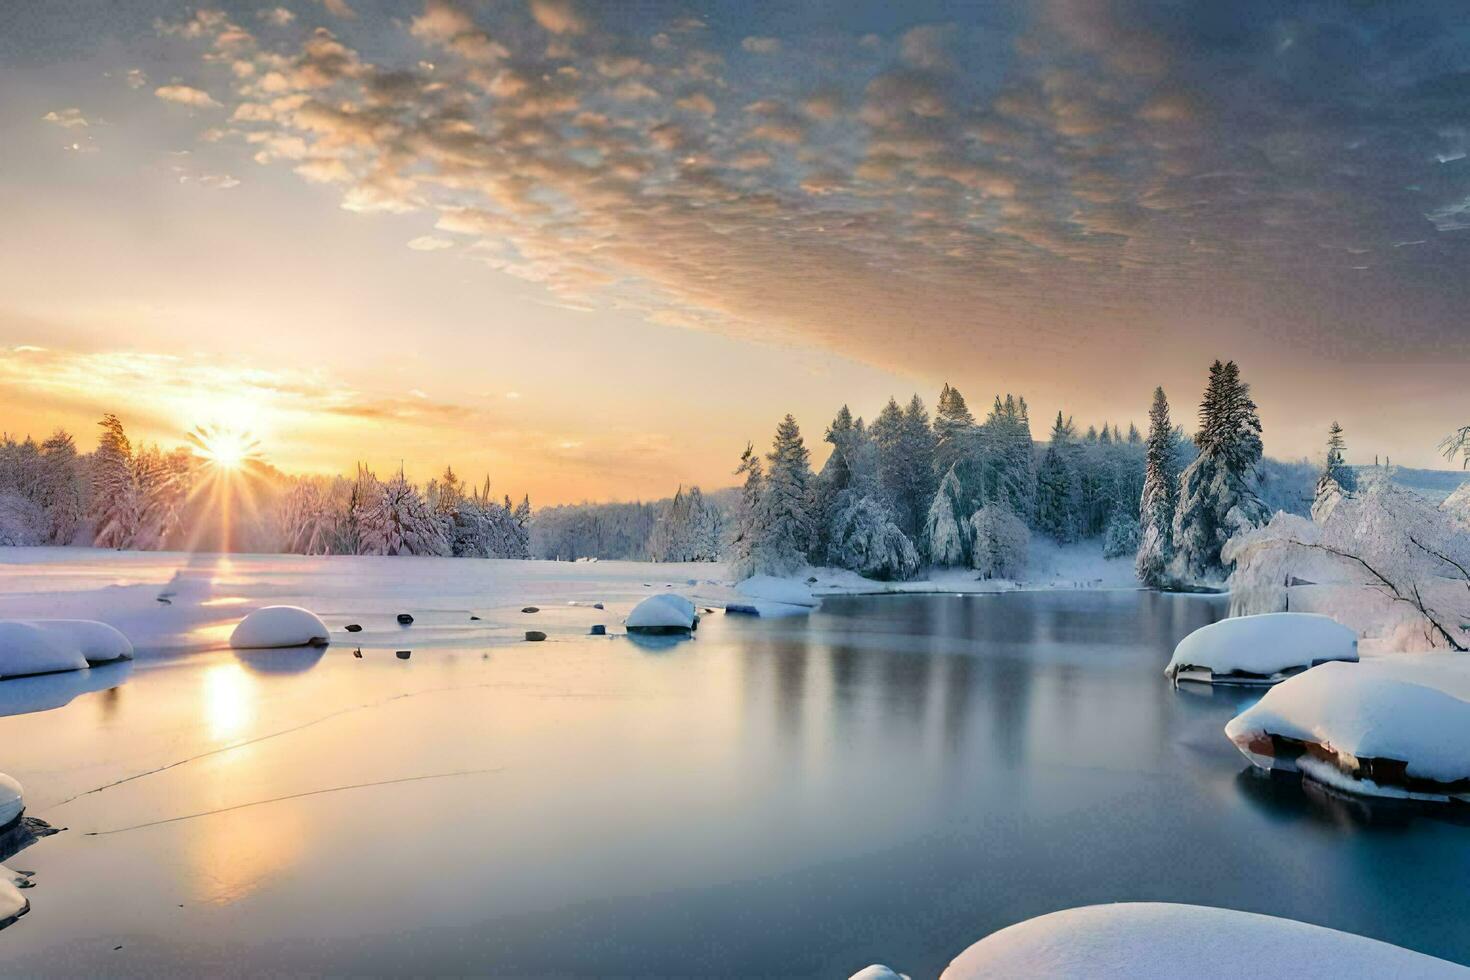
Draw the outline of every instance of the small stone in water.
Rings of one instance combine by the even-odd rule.
[[[538,642],[546,640],[546,635],[544,632],[533,630],[524,632],[526,641]]]
[[[362,654],[360,648],[353,651],[353,656],[358,659],[362,659]]]
[[[539,607],[533,606],[527,606],[522,608],[522,613],[527,613],[527,614],[539,612]]]
[[[411,614],[401,613],[396,616],[397,622],[402,625],[408,625],[414,623],[414,618]]]
[[[479,617],[475,615],[471,615],[470,617],[470,621],[480,621],[480,617]]]
[[[601,610],[605,608],[603,602],[597,602],[593,604],[593,608],[596,609]]]
[[[411,651],[407,650],[400,650],[396,652],[397,659],[408,660],[411,656]]]
[[[606,627],[602,624],[596,624],[591,626],[590,631],[590,635],[606,635]]]
[[[344,627],[347,632],[353,633],[362,632],[362,626],[358,624],[349,624]]]

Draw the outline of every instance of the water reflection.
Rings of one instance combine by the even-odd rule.
[[[297,647],[234,651],[236,658],[249,670],[262,674],[293,674],[302,673],[315,667],[325,654],[326,646],[303,646]]]
[[[237,663],[217,663],[206,668],[203,674],[202,712],[210,728],[210,735],[217,741],[231,738],[246,730],[255,718],[256,680]]]
[[[134,669],[133,661],[122,661],[85,669],[31,677],[19,677],[0,681],[0,717],[50,710],[64,706],[80,695],[115,688],[127,681]]]
[[[1346,831],[1370,828],[1377,830],[1405,830],[1422,821],[1431,821],[1462,827],[1470,827],[1470,814],[1462,807],[1430,802],[1387,798],[1377,798],[1345,793],[1295,773],[1263,770],[1248,765],[1237,775],[1236,784],[1239,795],[1272,819],[1285,823],[1316,822]]]

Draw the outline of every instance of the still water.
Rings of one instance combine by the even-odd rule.
[[[283,661],[221,652],[138,662],[119,687],[79,692],[65,707],[0,718],[0,765],[26,783],[33,813],[67,829],[10,859],[9,866],[37,872],[31,914],[0,935],[5,973],[425,973],[844,976],[875,960],[927,978],[976,938],[1033,915],[1100,901],[1157,900],[1226,906],[1322,923],[1470,964],[1470,826],[1434,809],[1355,803],[1252,774],[1220,729],[1254,694],[1173,691],[1161,673],[1176,640],[1223,613],[1218,600],[1121,591],[831,599],[810,619],[707,618],[694,641],[639,645],[625,637],[569,639],[479,650],[332,649]]]

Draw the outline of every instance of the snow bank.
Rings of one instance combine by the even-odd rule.
[[[64,636],[26,622],[8,620],[0,622],[0,678],[7,678],[83,669],[88,666],[87,659],[74,643],[68,642]]]
[[[297,606],[275,605],[257,609],[246,616],[233,631],[230,638],[230,646],[235,649],[259,649],[326,645],[330,640],[328,628],[314,613]]]
[[[32,620],[27,623],[55,637],[62,643],[80,653],[88,663],[94,665],[132,658],[134,652],[133,645],[120,631],[108,624],[91,620],[69,619]]]
[[[852,975],[848,980],[909,980],[908,975],[899,973],[886,966],[879,964],[873,964]]]
[[[625,621],[626,628],[631,632],[687,632],[695,628],[697,618],[695,606],[688,598],[675,594],[661,594],[648,597],[636,605]]]
[[[1176,681],[1199,681],[1209,683],[1275,683],[1316,664],[1331,661],[1358,661],[1356,633],[1326,616],[1300,613],[1274,613],[1226,619],[1197,629],[1179,642],[1164,673]]]
[[[767,575],[756,575],[739,582],[735,588],[740,594],[752,599],[786,605],[813,608],[820,606],[820,599],[816,598],[806,584],[793,579],[785,579]]]
[[[1083,978],[1101,980],[1147,977],[1188,977],[1195,980],[1238,980],[1242,977],[1292,977],[1296,980],[1340,980],[1345,977],[1413,977],[1429,980],[1470,978],[1470,969],[1377,940],[1291,920],[1234,910],[1168,903],[1123,903],[1076,908],[1044,915],[1000,930],[971,946],[952,961],[940,980],[979,980],[983,978]]]
[[[4,773],[0,773],[0,829],[6,829],[19,818],[24,810],[24,804],[22,788],[18,781]]]
[[[1426,683],[1416,683],[1371,665],[1331,664],[1312,669],[1279,685],[1227,724],[1225,733],[1255,765],[1268,769],[1299,770],[1339,788],[1368,794],[1437,799],[1457,798],[1470,802],[1470,703],[1433,685],[1433,675],[1425,672]]]

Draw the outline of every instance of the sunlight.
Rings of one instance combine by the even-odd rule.
[[[248,462],[259,457],[258,443],[246,433],[230,429],[200,426],[191,433],[190,437],[202,457],[213,467],[228,470],[238,470]]]

